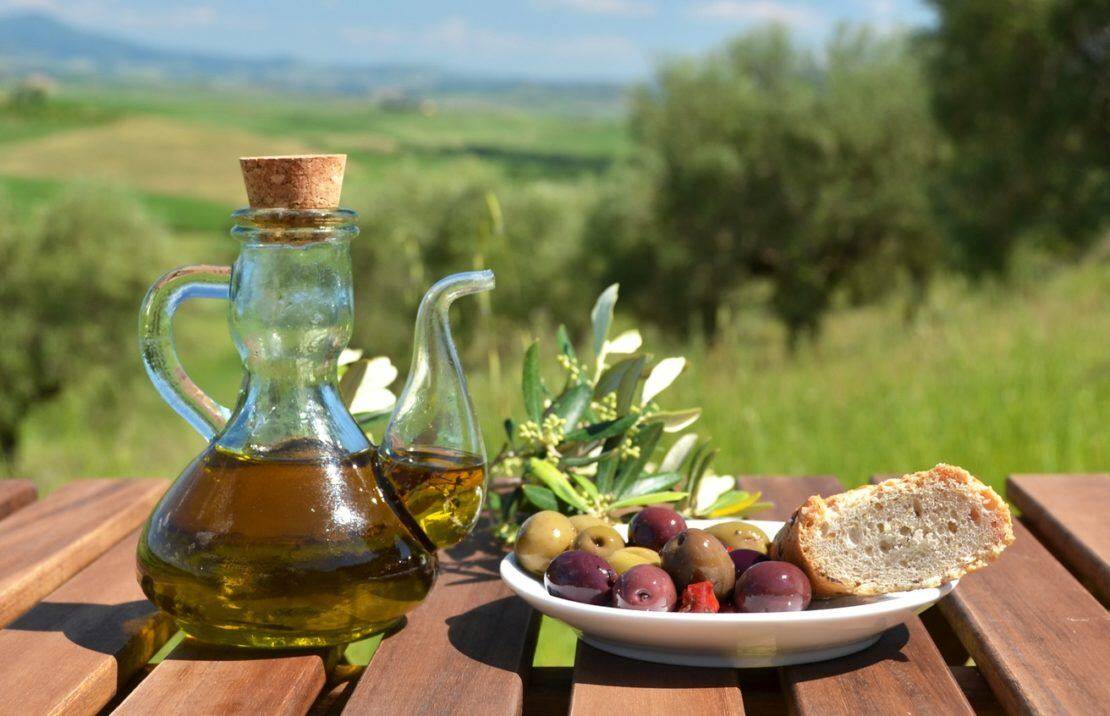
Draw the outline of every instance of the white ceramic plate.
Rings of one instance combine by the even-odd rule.
[[[847,597],[814,602],[808,610],[800,612],[699,614],[633,611],[578,603],[548,595],[541,581],[521,569],[511,553],[501,561],[500,574],[509,587],[535,609],[574,628],[585,642],[610,653],[653,662],[696,666],[744,668],[778,666],[826,660],[857,652],[875,643],[884,631],[927,608],[954,589],[958,579],[938,587],[871,597]],[[745,520],[763,529],[772,538],[784,523],[775,521]],[[702,527],[724,520],[690,520],[690,527]],[[616,528],[626,537],[627,527],[623,525]]]

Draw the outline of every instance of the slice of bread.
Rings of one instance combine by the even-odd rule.
[[[1014,539],[1009,508],[996,492],[961,468],[940,463],[934,469],[851,490],[828,498],[810,497],[794,514],[775,537],[771,549],[771,558],[791,562],[803,569],[811,580],[814,597],[826,598],[843,595],[872,595],[936,586],[983,567],[995,559]]]

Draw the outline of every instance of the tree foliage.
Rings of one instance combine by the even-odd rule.
[[[163,234],[128,196],[89,186],[77,186],[50,203],[36,222],[18,221],[11,206],[0,212],[0,314],[3,318],[0,363],[0,457],[11,463],[18,447],[18,423],[34,406],[50,399],[70,385],[92,377],[98,369],[121,366],[120,354],[137,356],[135,332],[139,304],[148,286],[164,267]],[[138,367],[135,359],[127,368]]]
[[[702,60],[674,62],[661,67],[654,86],[641,90],[633,110],[634,132],[649,155],[643,181],[628,183],[628,190],[605,198],[591,219],[588,246],[602,244],[615,255],[603,270],[605,280],[619,281],[639,310],[668,325],[685,326],[696,316],[711,333],[723,300],[747,279],[766,278],[772,286],[771,306],[793,335],[814,330],[839,289],[889,286],[894,269],[903,269],[922,282],[936,254],[937,236],[930,219],[927,181],[936,156],[936,143],[921,75],[900,41],[875,39],[865,32],[839,32],[830,42],[822,60],[791,42],[783,29],[747,35]]]
[[[1008,0],[932,0],[941,21],[928,35],[929,71],[937,118],[953,144],[942,200],[942,212],[966,268],[974,272],[1004,269],[1015,245],[1024,237],[1039,234],[1060,248],[1083,248],[1096,238],[1110,211],[1110,4],[1103,0],[1033,0],[1015,3]]]

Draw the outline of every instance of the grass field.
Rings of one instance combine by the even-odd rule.
[[[696,428],[721,448],[715,469],[722,473],[834,473],[847,485],[861,484],[870,474],[926,468],[939,461],[958,462],[998,487],[1008,473],[1105,470],[1110,458],[1110,263],[1094,261],[1068,268],[1036,263],[1008,286],[940,279],[910,322],[899,300],[868,308],[843,307],[834,312],[819,340],[788,354],[778,326],[759,310],[736,314],[719,340],[678,344],[643,325],[649,351],[657,356],[685,354],[691,367],[663,397],[668,407],[702,406],[705,414]],[[349,101],[296,103],[291,100],[180,95],[145,97],[124,91],[66,98],[63,110],[39,117],[0,115],[0,192],[29,214],[72,179],[107,177],[134,190],[141,201],[176,236],[181,262],[227,262],[235,247],[226,237],[229,211],[243,202],[234,156],[241,153],[319,150],[351,152],[350,184],[370,193],[399,166],[448,173],[461,162],[483,162],[513,180],[572,181],[601,171],[626,151],[629,141],[618,119],[528,115],[515,111],[445,109],[433,115],[387,112]],[[157,397],[139,366],[136,346],[120,346],[131,366],[129,381],[104,383],[93,366],[87,382],[27,416],[17,471],[48,491],[78,476],[174,476],[204,445]],[[181,352],[190,372],[223,403],[232,403],[241,377],[220,304],[201,303],[184,307],[177,325]],[[497,450],[505,409],[517,409],[518,355],[503,355],[505,379],[495,385],[473,359],[469,380],[491,450]],[[567,664],[574,635],[545,621],[536,663]],[[408,355],[393,356],[404,367]]]

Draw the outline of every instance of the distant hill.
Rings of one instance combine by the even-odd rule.
[[[598,109],[618,107],[625,87],[615,83],[561,82],[491,78],[453,73],[436,67],[404,64],[346,65],[316,64],[290,57],[242,58],[162,49],[69,25],[45,13],[21,12],[0,17],[0,81],[9,81],[30,73],[45,73],[62,80],[75,79],[121,83],[178,82],[215,87],[251,86],[282,91],[374,95],[393,101],[430,97],[436,99],[466,98],[494,103],[567,105]]]

